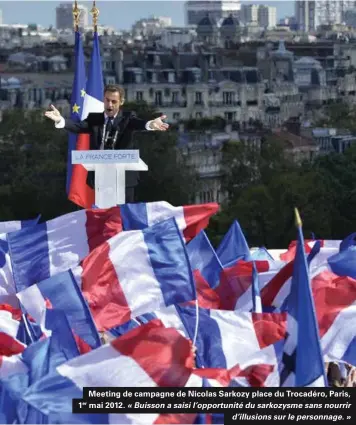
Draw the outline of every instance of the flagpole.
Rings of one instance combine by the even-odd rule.
[[[80,16],[81,12],[78,6],[77,0],[75,0],[73,6],[72,14],[73,16],[73,25],[75,33],[75,37],[77,37],[77,33],[79,33],[79,26]],[[77,211],[82,209],[81,207],[77,205]]]
[[[295,220],[296,226],[297,228],[301,228],[302,227],[302,223],[301,218],[299,212],[297,208],[295,208]]]
[[[93,2],[93,6],[90,12],[92,16],[93,22],[94,33],[98,32],[97,31],[97,25],[99,13],[100,13],[98,8],[96,6],[96,1],[94,0]]]
[[[73,8],[73,13],[72,11],[73,17],[73,23],[75,32],[78,32],[79,30],[79,23],[81,11],[80,10],[78,7],[77,1],[74,1]]]

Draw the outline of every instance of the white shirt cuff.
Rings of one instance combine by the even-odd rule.
[[[145,129],[148,131],[155,131],[151,128],[150,127],[150,123],[154,120],[151,120],[147,122],[145,126]]]
[[[65,119],[62,117],[60,121],[57,123],[55,123],[55,128],[61,129],[65,127]]]

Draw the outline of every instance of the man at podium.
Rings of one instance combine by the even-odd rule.
[[[163,121],[167,117],[164,115],[147,122],[137,117],[135,113],[131,111],[122,111],[121,108],[125,101],[125,93],[123,88],[115,84],[112,85],[107,85],[104,90],[104,112],[96,113],[89,113],[85,120],[78,122],[63,117],[55,107],[51,105],[50,110],[45,112],[45,116],[53,121],[57,129],[64,129],[72,133],[85,133],[90,134],[90,149],[95,150],[118,149],[131,149],[133,131],[166,131],[170,126]],[[133,188],[137,185],[137,172],[127,172],[126,183],[126,202],[134,202],[133,198],[134,194]],[[87,182],[89,186],[94,187],[94,172],[88,172],[88,178]]]

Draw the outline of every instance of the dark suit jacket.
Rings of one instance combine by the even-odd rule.
[[[65,129],[70,132],[78,134],[83,133],[90,134],[90,150],[96,150],[100,149],[102,139],[102,135],[105,118],[104,113],[90,113],[84,121],[76,122],[67,118],[65,120]],[[115,119],[114,122],[114,128],[118,128],[118,134],[114,149],[132,149],[132,135],[134,131],[144,131],[147,121],[137,118],[135,112],[125,111],[121,111]],[[126,187],[132,187],[137,185],[138,177],[138,172],[126,172]],[[89,186],[94,187],[94,172],[89,172],[87,182]]]

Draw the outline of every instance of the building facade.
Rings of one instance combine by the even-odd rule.
[[[299,30],[307,32],[309,31],[313,32],[321,25],[341,24],[344,20],[346,11],[354,7],[354,0],[296,0],[295,5],[295,14]]]
[[[62,30],[73,28],[73,5],[71,1],[67,3],[63,3],[59,5],[56,9],[56,28]],[[88,25],[88,8],[83,5],[78,5],[80,12],[79,28],[86,28]]]
[[[232,15],[238,18],[241,7],[240,0],[208,0],[204,1],[188,1],[185,3],[186,25],[196,25],[207,15],[213,19],[217,21]]]

